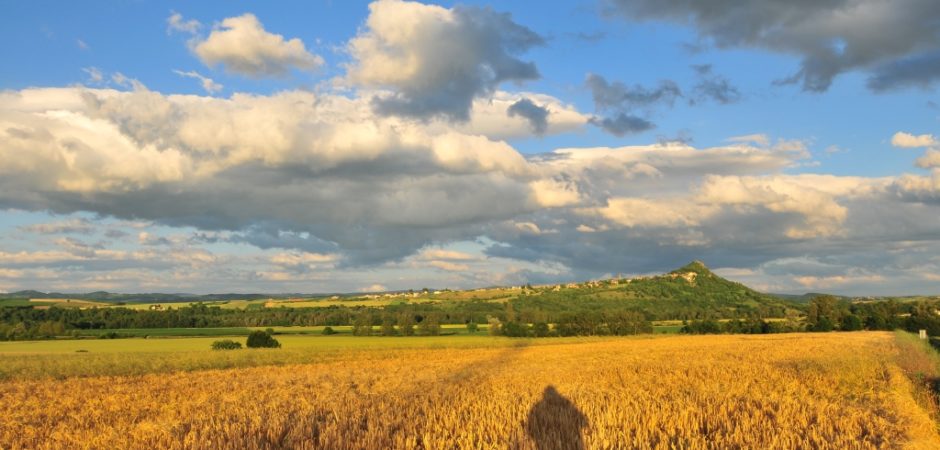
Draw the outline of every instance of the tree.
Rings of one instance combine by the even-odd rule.
[[[861,319],[857,315],[853,314],[848,314],[842,318],[841,326],[841,330],[846,331],[855,331],[863,329],[863,325]]]
[[[502,325],[502,335],[509,337],[525,337],[529,336],[529,327],[525,324],[514,321],[510,321],[512,322],[507,322]]]
[[[395,321],[393,317],[386,315],[383,319],[381,327],[381,334],[384,336],[394,336],[398,334],[398,333],[395,327]]]
[[[418,327],[419,331],[422,335],[439,335],[441,330],[440,319],[438,315],[435,313],[426,316],[420,323]]]
[[[246,344],[247,348],[280,348],[281,344],[270,334],[264,331],[257,330],[251,332],[248,336]]]
[[[500,320],[495,317],[487,316],[488,326],[488,330],[489,334],[493,336],[497,336],[502,334],[502,325]]]
[[[356,336],[370,336],[372,333],[372,314],[367,311],[363,311],[358,314],[353,325],[352,334]]]
[[[472,320],[466,324],[466,328],[469,333],[476,333],[478,330],[478,325]]]
[[[820,295],[813,298],[810,303],[807,318],[807,329],[811,331],[832,331],[840,321],[841,317],[841,312],[838,308],[838,301],[834,296],[828,295]]]
[[[507,301],[505,304],[505,312],[506,322],[513,322],[517,320],[517,315],[515,310],[511,302]]]
[[[404,313],[399,316],[398,321],[398,328],[400,333],[405,336],[413,336],[415,333],[415,321],[414,316],[410,313]]]
[[[333,335],[338,333],[332,328],[333,327],[328,326],[327,326],[322,330],[322,334],[325,335]]]
[[[212,343],[211,348],[214,350],[228,350],[241,349],[243,345],[239,342],[237,342],[227,339],[223,340],[219,340]]]
[[[532,332],[533,336],[538,337],[546,337],[550,335],[550,329],[548,324],[544,322],[538,322],[533,325]]]
[[[607,314],[606,321],[611,334],[616,335],[633,335],[645,333],[653,333],[652,323],[642,314],[637,312],[627,311],[616,311],[611,313]]]
[[[720,334],[722,331],[721,325],[716,321],[709,319],[707,320],[693,320],[681,328],[680,332],[687,334]]]

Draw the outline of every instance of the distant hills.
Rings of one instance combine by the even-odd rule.
[[[332,298],[340,301],[366,297],[373,299],[389,297],[389,302],[427,302],[448,304],[470,300],[501,302],[509,300],[517,307],[551,311],[597,311],[626,308],[641,311],[656,319],[692,319],[706,317],[781,317],[793,311],[802,309],[816,294],[792,295],[765,294],[716,275],[702,261],[695,261],[662,275],[521,287],[501,287],[461,291],[371,294],[245,294],[231,293],[200,295],[180,293],[156,293],[122,294],[99,291],[79,294],[26,290],[0,295],[2,299],[71,299],[115,303],[170,303],[225,302],[236,300],[253,300],[311,298]],[[869,301],[877,299],[840,297],[849,301]],[[275,302],[279,306],[285,303]]]
[[[200,295],[188,294],[147,293],[135,294],[123,294],[100,291],[85,293],[72,293],[44,292],[33,290],[23,290],[0,295],[0,297],[6,298],[29,299],[34,298],[57,299],[73,299],[95,301],[135,303],[166,303],[212,301],[223,301],[241,299],[248,300],[274,298],[284,298],[300,294],[281,294],[277,295],[261,294],[237,294],[233,293]]]

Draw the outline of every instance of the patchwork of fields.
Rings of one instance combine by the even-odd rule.
[[[684,336],[561,340],[492,340],[453,345],[466,337],[442,337],[422,348],[301,349],[299,342],[328,342],[318,337],[291,336],[280,350],[244,350],[228,353],[263,359],[280,354],[306,355],[304,361],[284,360],[276,366],[96,377],[92,366],[53,378],[36,379],[27,371],[9,374],[0,384],[0,441],[13,448],[530,448],[670,448],[699,449],[754,448],[771,449],[940,448],[936,426],[905,370],[912,371],[911,352],[890,332],[752,336]],[[129,364],[152,353],[122,353],[116,364]],[[55,365],[55,361],[38,355],[35,364]],[[3,353],[0,364],[24,357]],[[68,355],[68,359],[95,355]]]

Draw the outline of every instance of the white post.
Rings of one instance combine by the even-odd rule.
[[[927,339],[927,331],[923,329],[922,329],[920,330],[919,331],[919,335],[920,339]]]

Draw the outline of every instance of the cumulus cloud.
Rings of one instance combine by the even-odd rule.
[[[505,128],[471,118],[459,127],[449,127],[445,118],[422,121],[376,114],[370,98],[291,90],[271,95],[234,94],[228,98],[162,94],[141,88],[129,91],[74,87],[0,92],[0,207],[59,214],[86,213],[131,221],[117,228],[126,250],[102,244],[104,230],[71,238],[64,226],[23,228],[40,239],[56,238],[53,249],[16,256],[19,267],[0,262],[0,269],[27,271],[80,266],[90,286],[127,286],[136,274],[126,273],[118,280],[99,280],[90,272],[123,267],[162,271],[147,283],[172,285],[176,277],[194,282],[208,276],[220,287],[233,278],[262,286],[329,286],[324,270],[369,276],[368,267],[452,276],[454,285],[506,281],[592,278],[609,273],[646,273],[673,268],[696,258],[727,268],[753,267],[772,260],[822,252],[846,256],[858,251],[860,242],[885,248],[915,239],[940,239],[933,220],[940,205],[940,175],[876,178],[787,173],[809,157],[807,143],[760,135],[740,136],[716,147],[698,148],[678,142],[617,148],[567,148],[525,156],[499,138],[530,126],[524,118],[507,116],[506,110],[523,98],[532,98],[549,110],[548,131],[565,110],[574,124],[584,118],[551,98],[495,92],[492,106],[482,99],[474,115],[491,107]],[[176,259],[188,257],[205,267],[226,267],[223,274],[172,272]],[[196,250],[211,246],[248,248],[265,256],[249,258]],[[448,244],[483,241],[476,254],[451,248]],[[335,282],[352,290],[362,283],[346,277]],[[394,288],[408,284],[388,278],[376,281]],[[196,229],[192,236],[177,236],[173,230]],[[505,277],[494,277],[494,260]]]
[[[924,154],[915,161],[916,166],[925,169],[933,169],[940,168],[940,143],[933,135],[929,134],[914,135],[906,132],[896,132],[891,139],[891,144],[896,147],[905,148],[927,148]],[[930,185],[933,182],[921,177],[911,176],[901,178],[907,180],[905,184],[920,186]],[[937,178],[936,172],[933,179]],[[924,190],[919,188],[917,190]]]
[[[235,94],[231,99],[167,96],[145,90],[127,92],[65,88],[4,93],[0,120],[2,205],[65,211],[87,210],[123,218],[142,218],[170,224],[246,232],[252,240],[273,234],[259,231],[270,228],[314,235],[297,239],[320,249],[326,241],[346,249],[353,260],[370,261],[401,257],[433,240],[476,235],[481,224],[542,207],[542,192],[530,183],[539,176],[520,154],[503,142],[433,126],[374,116],[368,100],[290,91],[269,97]]]
[[[293,69],[306,70],[313,70],[321,66],[324,62],[321,56],[310,53],[299,38],[286,39],[281,35],[266,31],[260,21],[253,14],[247,13],[240,16],[226,18],[204,39],[197,39],[191,43],[193,51],[203,63],[210,67],[221,65],[230,72],[254,78],[285,75]]]
[[[795,54],[801,58],[800,69],[782,81],[801,84],[805,91],[817,92],[826,91],[835,77],[845,72],[859,70],[873,72],[873,77],[869,84],[872,89],[881,90],[908,85],[926,85],[939,77],[936,54],[940,47],[935,25],[940,16],[940,4],[930,0],[902,0],[891,2],[876,0],[837,0],[821,2],[795,2],[787,0],[773,0],[749,2],[731,7],[724,2],[716,0],[690,2],[682,0],[606,0],[610,10],[632,20],[661,20],[694,27],[701,40],[721,48],[761,48],[786,54]]]
[[[935,145],[937,142],[933,136],[929,134],[915,135],[904,132],[896,132],[891,139],[891,144],[897,147],[908,148],[927,147]]]
[[[544,43],[543,38],[531,30],[514,22],[509,14],[498,13],[488,8],[460,6],[449,9],[438,6],[394,0],[380,0],[369,5],[370,13],[362,31],[348,43],[348,50],[354,61],[348,66],[348,81],[360,86],[392,90],[389,94],[375,96],[374,104],[381,114],[425,118],[439,114],[458,121],[468,120],[474,98],[490,95],[502,82],[531,80],[540,77],[535,64],[518,59],[517,55]]]
[[[940,168],[940,150],[931,149],[926,151],[924,155],[917,159],[915,162],[918,167],[930,169],[931,168]]]
[[[468,121],[455,123],[444,117],[429,119],[424,122],[430,128],[442,130],[446,129],[468,134],[481,134],[493,139],[507,139],[531,136],[535,132],[533,120],[520,114],[510,114],[509,110],[515,105],[528,101],[545,111],[544,124],[541,134],[546,135],[575,131],[584,126],[590,118],[578,111],[575,106],[565,103],[554,97],[543,94],[528,92],[513,93],[504,91],[495,91],[490,98],[479,98],[474,100]],[[541,111],[533,110],[531,115],[536,119],[537,125],[541,127]]]
[[[747,267],[802,251],[811,252],[822,251],[817,246],[825,242],[827,251],[852,251],[855,242],[866,242],[879,235],[899,236],[922,232],[924,228],[884,230],[890,226],[876,227],[890,210],[912,212],[918,208],[898,204],[891,184],[895,180],[806,174],[789,176],[782,171],[809,156],[803,143],[788,141],[771,142],[767,136],[749,136],[742,140],[762,142],[759,147],[743,141],[716,148],[697,149],[683,144],[586,149],[560,149],[543,158],[543,164],[573,181],[580,195],[579,202],[556,212],[530,214],[515,220],[530,222],[533,229],[553,229],[553,233],[523,234],[513,230],[495,229],[490,236],[500,243],[487,248],[488,255],[533,261],[552,260],[572,269],[574,279],[612,272],[643,273],[667,270],[699,257],[716,266]],[[911,219],[911,227],[916,227],[917,219]],[[789,278],[790,287],[797,283]]]
[[[219,92],[223,89],[223,85],[214,81],[210,78],[206,77],[195,71],[190,71],[186,72],[178,70],[173,70],[174,73],[182,77],[191,78],[198,80],[205,91],[209,94],[214,94]]]

